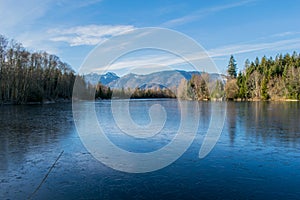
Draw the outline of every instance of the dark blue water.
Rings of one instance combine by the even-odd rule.
[[[138,174],[121,172],[110,168],[95,159],[89,151],[83,146],[73,120],[71,104],[34,105],[28,106],[0,106],[0,199],[159,199],[300,199],[300,126],[299,122],[300,112],[300,104],[296,102],[224,102],[227,106],[226,118],[223,130],[219,140],[211,152],[203,159],[198,158],[198,154],[210,121],[212,114],[211,110],[215,103],[205,102],[199,102],[200,125],[192,144],[180,158],[170,165],[157,171]],[[133,121],[142,126],[147,124],[151,121],[148,114],[148,109],[151,105],[158,104],[163,105],[168,116],[164,127],[160,133],[148,139],[137,139],[122,133],[115,123],[112,116],[109,101],[97,102],[95,105],[99,122],[105,131],[109,139],[119,147],[130,152],[144,153],[160,149],[172,141],[179,127],[181,111],[176,100],[136,100],[130,103],[130,110]],[[64,152],[43,183],[36,192],[38,186],[62,151]],[[84,115],[85,121],[89,115]]]

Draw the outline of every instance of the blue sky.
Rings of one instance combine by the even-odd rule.
[[[160,27],[169,28],[181,32],[194,39],[205,48],[221,71],[225,73],[230,54],[235,56],[239,70],[243,69],[245,59],[254,60],[256,56],[260,57],[264,55],[274,57],[279,53],[291,53],[295,50],[300,53],[300,1],[296,0],[279,1],[263,0],[251,0],[239,1],[235,0],[225,1],[208,1],[204,0],[186,1],[156,1],[88,0],[84,1],[66,0],[5,0],[0,0],[0,33],[9,38],[13,38],[22,43],[27,48],[31,50],[45,50],[58,56],[77,70],[89,52],[99,43],[112,36],[117,35],[124,31],[147,27]]]

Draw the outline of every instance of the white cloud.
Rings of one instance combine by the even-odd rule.
[[[191,14],[181,17],[170,20],[162,24],[162,26],[167,27],[172,27],[180,25],[194,21],[202,18],[210,14],[233,8],[243,6],[255,1],[256,0],[246,0],[244,1],[236,2],[234,3],[217,6],[204,9],[201,9]]]
[[[60,49],[56,44],[50,43],[49,44],[48,37],[42,32],[24,32],[16,37],[16,40],[21,42],[24,46],[25,47],[32,51],[45,51],[51,54],[59,54],[60,50]]]
[[[134,26],[126,25],[88,25],[84,26],[78,26],[69,28],[61,29],[55,28],[57,29],[50,29],[47,33],[51,36],[50,39],[51,41],[60,42],[65,42],[69,44],[71,45],[69,46],[91,45],[95,45],[110,37],[112,37],[134,29]]]

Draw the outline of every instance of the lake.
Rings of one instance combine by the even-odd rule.
[[[190,120],[199,118],[199,125],[191,144],[179,159],[164,168],[146,173],[127,173],[113,169],[98,161],[90,151],[86,149],[77,130],[85,130],[92,131],[96,129],[95,125],[91,124],[93,116],[83,111],[75,123],[84,125],[76,128],[73,118],[72,103],[41,105],[0,106],[0,199],[161,199],[300,199],[300,126],[299,122],[300,112],[300,102],[187,102],[181,111],[175,99],[154,99],[150,100],[131,100],[129,108],[133,122],[142,127],[150,123],[152,119],[148,116],[148,109],[153,105],[159,104],[163,106],[167,117],[163,128],[159,133],[147,138],[136,138],[123,133],[117,125],[111,110],[111,101],[99,101],[94,104],[87,102],[82,102],[83,109],[94,105],[99,126],[105,131],[107,138],[119,148],[139,154],[156,151],[169,144],[175,136],[180,126],[181,116],[186,112],[198,116]],[[199,159],[199,150],[202,144],[212,118],[212,109],[219,105],[226,105],[226,116],[221,136],[211,152],[205,158]],[[119,100],[114,102],[115,108],[123,108],[124,101]],[[163,161],[163,155],[151,161],[155,164]],[[44,179],[57,158],[58,159],[48,176]],[[122,168],[116,160],[116,168]],[[199,110],[193,109],[196,103]],[[121,158],[126,162],[127,157]]]

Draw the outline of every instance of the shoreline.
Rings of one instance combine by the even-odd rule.
[[[255,99],[249,99],[245,100],[239,99],[229,100],[209,99],[211,100],[198,100],[200,102],[241,102],[299,102],[300,100],[294,99],[271,99],[267,100]],[[20,104],[17,104],[12,102],[8,102],[4,103],[2,102],[1,101],[0,106],[13,105],[47,105],[51,104],[68,103],[72,103],[72,99],[62,99],[58,100],[49,100],[41,102],[28,102]],[[152,98],[138,98],[146,100],[149,99],[154,99]],[[100,99],[95,99],[95,101],[103,101],[104,99],[99,100]],[[154,98],[157,99],[168,99],[166,98]],[[194,101],[192,100],[190,100],[186,99],[187,101]],[[112,100],[110,99],[105,99],[107,101],[108,100]],[[177,99],[175,98],[169,98],[172,99]],[[119,99],[113,99],[116,100],[121,100]],[[186,100],[184,99],[182,99],[182,100]],[[193,100],[195,101],[197,101],[197,100]]]
[[[256,98],[254,99],[235,99],[231,101],[238,102],[299,102],[299,100],[297,99],[287,99],[283,98],[273,99],[264,100]]]
[[[0,106],[5,106],[14,105],[18,106],[16,105],[47,105],[51,104],[66,103],[71,103],[72,101],[72,99],[60,99],[56,100],[45,100],[41,102],[27,102],[18,104],[14,102],[0,102]]]

